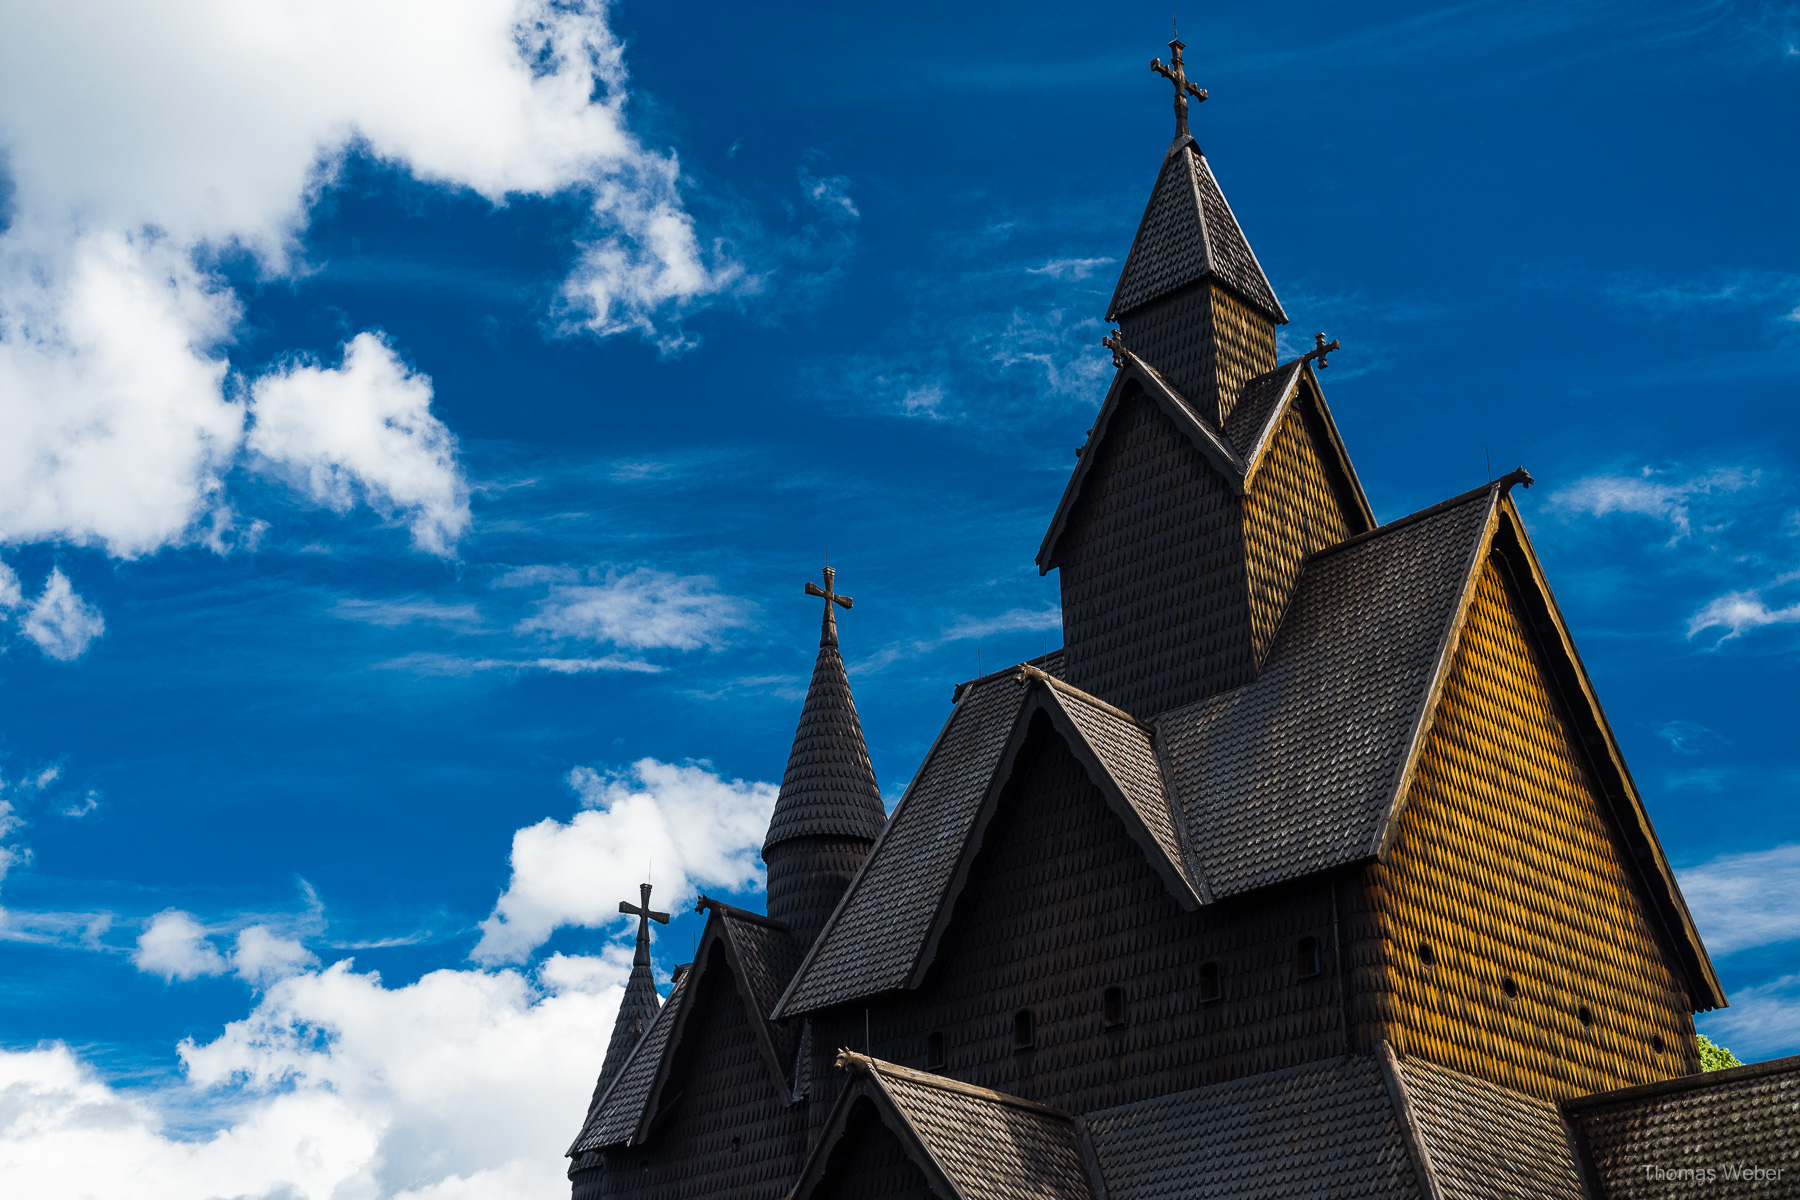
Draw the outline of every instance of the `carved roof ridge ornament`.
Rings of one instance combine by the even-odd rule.
[[[1185,74],[1183,55],[1184,45],[1178,35],[1168,44],[1171,51],[1171,63],[1166,67],[1159,58],[1153,58],[1150,69],[1170,81],[1174,90],[1174,108],[1176,120],[1176,141],[1191,137],[1188,118],[1188,107],[1190,95],[1198,102],[1204,102],[1208,97],[1207,90],[1190,83]]]
[[[833,604],[848,610],[853,607],[853,599],[836,593],[834,589],[835,570],[826,565],[822,571],[824,587],[808,581],[805,586],[805,594],[823,598],[825,602],[822,620],[820,647],[839,646]]]
[[[1315,336],[1315,348],[1302,356],[1300,362],[1316,361],[1317,368],[1321,370],[1328,368],[1326,356],[1330,353],[1340,349],[1340,342],[1336,339],[1326,340],[1326,335],[1322,332],[1317,332]]]

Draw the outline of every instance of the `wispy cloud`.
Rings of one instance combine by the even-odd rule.
[[[1694,722],[1676,719],[1667,721],[1656,727],[1655,733],[1677,754],[1694,755],[1724,743],[1725,739],[1714,730]]]
[[[1709,948],[1716,954],[1725,955],[1752,948],[1800,940],[1800,845],[1790,844],[1767,850],[1727,855],[1678,873],[1681,886]]]
[[[684,576],[640,567],[627,573],[609,572],[591,584],[553,583],[533,614],[514,626],[518,632],[539,635],[553,640],[609,643],[633,650],[660,648],[691,650],[719,647],[726,631],[748,623],[748,606],[743,600],[720,593],[710,576]]]
[[[1026,268],[1030,274],[1047,275],[1056,279],[1067,279],[1082,280],[1090,278],[1100,269],[1114,264],[1117,260],[1111,257],[1089,257],[1085,258],[1058,258],[1052,259],[1037,267]]]
[[[526,658],[474,657],[427,652],[418,652],[376,663],[376,668],[427,676],[463,677],[495,672],[517,674],[537,671],[564,675],[616,672],[652,674],[660,673],[666,669],[660,665],[619,655],[581,658],[548,657]]]
[[[1012,634],[1044,632],[1061,629],[1061,613],[1059,608],[1042,609],[1012,609],[995,616],[982,618],[961,616],[935,636],[892,644],[849,666],[856,672],[876,673],[898,662],[917,658],[955,642],[984,639]]]
[[[1726,1045],[1746,1060],[1794,1052],[1800,1044],[1800,974],[1790,974],[1765,983],[1736,990],[1731,996],[1731,1007],[1699,1017],[1703,1032]]]
[[[1666,524],[1671,528],[1670,545],[1692,535],[1692,505],[1699,498],[1738,492],[1757,486],[1761,473],[1740,468],[1722,468],[1681,479],[1671,479],[1647,466],[1638,474],[1601,473],[1581,478],[1551,494],[1548,507],[1564,517],[1585,516],[1599,518],[1615,515],[1643,516]]]
[[[1792,318],[1791,310],[1800,299],[1800,275],[1766,271],[1740,271],[1701,278],[1669,280],[1641,274],[1621,277],[1608,284],[1604,290],[1611,301],[1664,317],[1679,317],[1710,309],[1739,308],[1763,308],[1778,318]]]
[[[414,624],[429,624],[461,629],[481,628],[485,623],[480,611],[473,603],[450,603],[415,597],[395,600],[341,599],[332,606],[332,615],[344,619],[386,628],[393,628]]]
[[[1787,605],[1771,606],[1760,589],[1727,593],[1713,599],[1689,619],[1687,632],[1690,639],[1710,630],[1724,629],[1720,641],[1736,638],[1751,630],[1768,626],[1800,623],[1800,599]]]

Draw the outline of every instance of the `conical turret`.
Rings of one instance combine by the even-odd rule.
[[[835,571],[826,567],[823,588],[808,582],[806,592],[824,599],[819,652],[763,850],[768,870],[768,914],[787,925],[803,951],[811,946],[886,822],[885,810],[866,747],[838,644],[834,605],[849,609],[853,601],[834,592]]]
[[[659,1012],[661,1001],[655,987],[649,947],[649,921],[654,920],[667,925],[669,914],[650,910],[651,884],[640,884],[641,904],[636,906],[620,901],[620,912],[638,916],[639,924],[631,971],[596,1087],[596,1097],[604,1093],[647,1028]]]

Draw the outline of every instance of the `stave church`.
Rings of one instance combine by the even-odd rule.
[[[1289,320],[1187,122],[1205,92],[1187,80],[1179,39],[1152,68],[1174,86],[1176,125],[1107,311],[1114,376],[1036,556],[1040,573],[1059,572],[1064,648],[956,686],[950,714],[891,816],[884,811],[839,648],[836,609],[851,606],[826,570],[819,654],[766,840],[767,914],[708,899],[697,953],[659,997],[650,952],[651,895],[640,893],[635,964],[589,1108],[569,1153],[573,1200],[921,1200],[1634,1199],[1693,1194],[1800,1196],[1800,1057],[1703,1074],[1692,1017],[1727,1001],[1514,503],[1525,471],[1378,525],[1319,383],[1335,342],[1281,362],[1275,331]]]

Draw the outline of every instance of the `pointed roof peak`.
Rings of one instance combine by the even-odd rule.
[[[660,1010],[662,1001],[656,990],[650,952],[649,923],[653,920],[664,925],[670,921],[669,913],[650,910],[651,883],[640,884],[640,904],[634,906],[627,901],[620,901],[620,913],[639,917],[633,962],[595,1091],[596,1100],[602,1096]]]
[[[852,608],[853,600],[835,592],[835,573],[829,566],[823,570],[824,588],[808,581],[804,592],[824,600],[819,651],[764,847],[765,851],[792,838],[819,836],[875,839],[885,823],[885,810],[871,764],[838,643],[834,607]]]
[[[1211,278],[1278,325],[1288,320],[1196,140],[1183,130],[1167,151],[1107,313],[1110,321],[1206,278]]]

